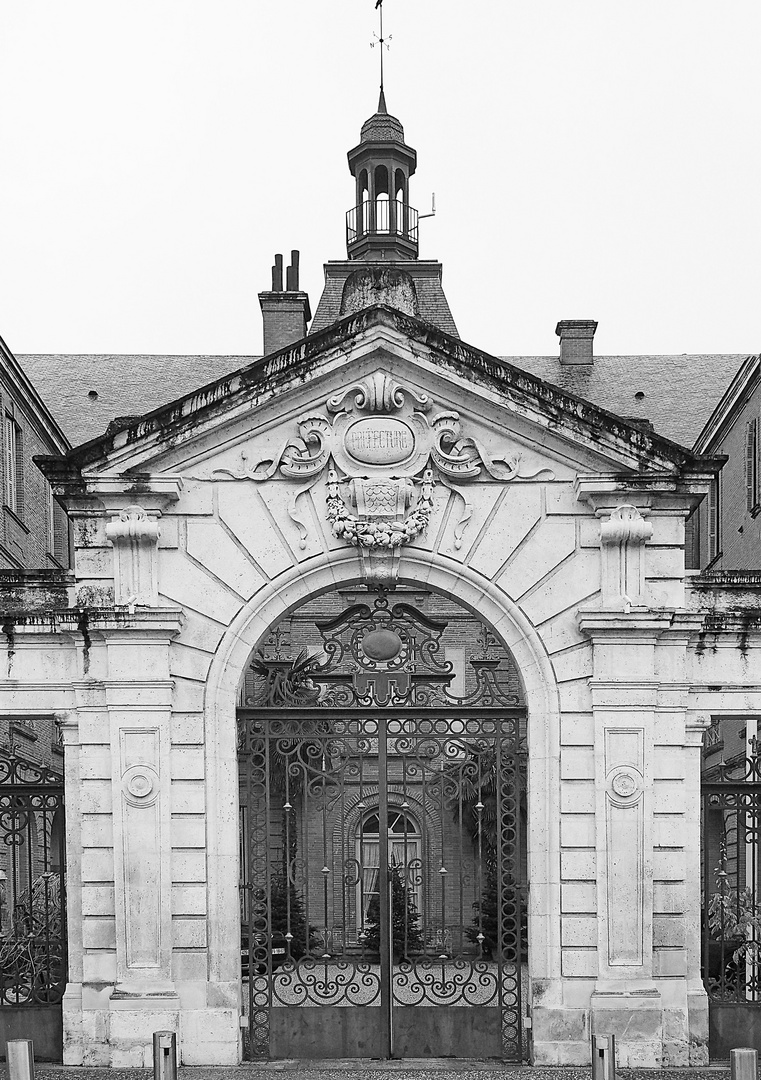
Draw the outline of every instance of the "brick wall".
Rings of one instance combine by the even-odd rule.
[[[57,449],[46,437],[40,425],[36,423],[32,407],[23,401],[0,369],[0,438],[2,445],[0,456],[0,492],[2,499],[0,530],[0,569],[23,569],[69,566],[68,520],[64,511],[52,498],[49,484],[32,460],[34,456],[56,453]],[[13,465],[9,460],[9,426],[13,423],[18,450]],[[15,469],[16,494],[15,507],[9,506],[9,468]]]
[[[756,449],[756,486],[761,489],[761,380],[757,380],[737,410],[731,424],[710,448],[710,453],[728,455],[729,459],[721,472],[718,485],[719,495],[719,535],[715,547],[711,544],[710,500],[706,499],[700,508],[700,545],[701,567],[705,568],[717,552],[721,552],[721,556],[714,565],[715,570],[728,570],[761,569],[761,510],[756,499],[756,510],[748,506],[747,485],[746,444],[748,424],[755,420],[758,433]]]

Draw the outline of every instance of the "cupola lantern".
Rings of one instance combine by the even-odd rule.
[[[356,183],[355,205],[347,214],[347,254],[351,260],[415,260],[418,255],[418,213],[409,204],[409,180],[416,168],[416,151],[404,143],[404,131],[400,121],[388,113],[383,89],[381,89],[377,112],[366,121],[361,130],[360,143],[348,153],[349,168]]]

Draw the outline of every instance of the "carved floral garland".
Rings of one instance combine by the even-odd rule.
[[[433,471],[427,468],[424,473],[419,497],[414,509],[404,521],[385,521],[381,519],[363,519],[351,513],[347,508],[340,493],[337,473],[332,468],[328,474],[326,501],[327,507],[327,517],[334,535],[350,545],[368,548],[395,548],[407,543],[426,532],[433,507]]]

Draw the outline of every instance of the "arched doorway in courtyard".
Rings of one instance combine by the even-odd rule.
[[[389,594],[355,587],[321,594],[279,620],[261,637],[246,669],[239,694],[238,743],[240,785],[241,944],[247,1057],[493,1056],[518,1061],[524,1058],[521,994],[526,956],[526,847],[525,838],[526,712],[522,682],[512,655],[491,627],[446,595],[406,586]]]

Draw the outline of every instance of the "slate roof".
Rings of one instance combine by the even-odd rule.
[[[102,435],[115,417],[139,416],[187,394],[212,381],[253,362],[255,356],[216,356],[85,354],[28,354],[15,357],[72,445],[76,446]]]
[[[376,141],[383,141],[404,143],[404,133],[402,124],[397,118],[385,113],[379,113],[375,114],[364,123],[361,130],[361,142]]]
[[[650,421],[656,432],[683,446],[692,447],[739,368],[746,360],[746,354],[681,354],[675,355],[595,356],[592,366],[561,365],[558,357],[504,356],[504,361],[624,418]]]
[[[442,286],[441,276],[442,270],[440,262],[424,260],[411,260],[407,262],[388,263],[409,274],[413,281],[418,303],[418,317],[421,321],[429,323],[446,334],[460,338]],[[312,322],[309,333],[317,333],[336,322],[342,317],[340,310],[344,285],[349,275],[366,266],[383,266],[387,264],[358,261],[333,261],[325,264],[325,285]]]
[[[381,86],[377,112],[362,124],[360,142],[377,141],[397,141],[404,144],[404,131],[401,122],[395,117],[388,113],[384,91]]]

